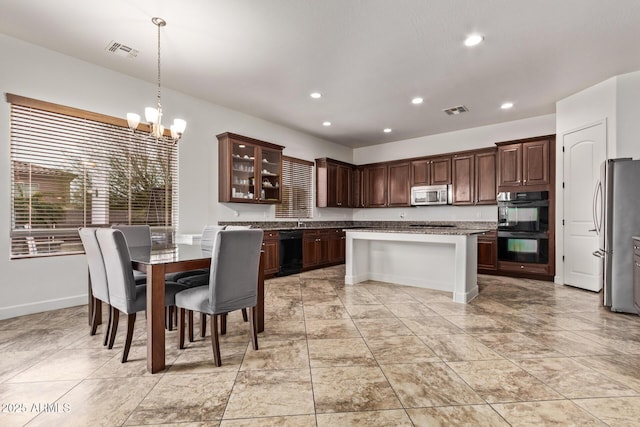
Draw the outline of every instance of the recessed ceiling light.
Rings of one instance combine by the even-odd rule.
[[[391,133],[392,131],[392,129],[390,128],[386,128],[382,131],[385,133]]]
[[[321,124],[326,127],[331,126],[332,123],[329,121],[325,121]]]
[[[316,99],[318,99],[322,97],[322,94],[318,92],[314,92],[310,94],[310,97]]]
[[[411,100],[412,104],[417,105],[422,104],[424,100],[423,99],[422,97],[415,97]]]
[[[475,46],[482,42],[484,39],[483,35],[477,34],[472,34],[467,37],[464,42],[465,46],[470,47]]]
[[[511,102],[506,102],[501,105],[501,109],[509,109],[513,107],[513,103]]]

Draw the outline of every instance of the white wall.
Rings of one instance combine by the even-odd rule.
[[[602,120],[606,122],[606,158],[629,157],[640,158],[640,109],[638,105],[640,98],[640,72],[634,72],[611,78],[559,101],[556,104],[556,125],[557,133],[556,156],[556,192],[557,196],[556,215],[556,283],[563,283],[564,272],[562,260],[564,244],[562,229],[563,209],[564,202],[562,188],[563,166],[562,135]]]
[[[546,115],[537,117],[428,136],[368,147],[354,149],[354,160],[356,164],[364,164],[423,156],[467,150],[494,146],[496,142],[506,141],[551,134],[555,134],[555,115]],[[353,220],[388,220],[455,221],[497,221],[497,210],[495,205],[487,206],[436,206],[412,208],[378,208],[358,209],[354,210]]]
[[[181,117],[188,121],[188,126],[179,148],[179,231],[186,233],[199,232],[205,224],[228,218],[247,219],[254,217],[273,219],[274,209],[270,206],[233,205],[233,210],[217,202],[217,134],[229,131],[261,139],[285,146],[284,154],[309,160],[322,156],[328,156],[352,163],[352,150],[326,141],[188,96],[163,88],[163,107],[166,118]],[[123,118],[128,111],[142,112],[144,107],[154,102],[155,92],[154,84],[136,79],[0,34],[0,55],[4,58],[0,72],[0,92],[19,95]],[[16,260],[9,260],[10,196],[9,117],[10,104],[0,101],[0,134],[5,135],[4,147],[0,152],[0,245],[4,254],[0,259],[2,278],[0,285],[0,319],[54,308],[86,303],[87,277],[85,256],[69,256]],[[322,218],[343,218],[344,212],[327,212]],[[233,211],[239,212],[236,218]]]
[[[617,157],[625,157],[640,158],[640,72],[635,72],[618,76],[616,79],[616,147]]]

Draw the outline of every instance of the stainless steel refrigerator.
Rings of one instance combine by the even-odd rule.
[[[632,236],[640,234],[640,160],[625,159],[607,159],[601,166],[600,181],[596,187],[594,194],[593,212],[595,228],[599,238],[599,250],[593,253],[602,260],[603,305],[616,312],[637,313],[633,300],[633,251]]]

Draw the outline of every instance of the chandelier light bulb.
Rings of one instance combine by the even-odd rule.
[[[135,113],[127,113],[127,121],[128,125],[131,130],[135,130],[138,126],[140,122],[140,115],[139,115]]]

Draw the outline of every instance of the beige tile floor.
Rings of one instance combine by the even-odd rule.
[[[228,334],[221,339],[223,366],[214,367],[209,338],[198,337],[183,350],[176,350],[177,332],[167,332],[167,371],[154,375],[146,373],[144,316],[138,319],[129,363],[119,363],[124,337],[122,325],[114,350],[104,349],[101,334],[89,337],[85,306],[0,321],[0,425],[59,426],[181,425],[198,426],[439,426],[640,425],[640,316],[613,314],[601,308],[599,295],[546,282],[480,275],[480,295],[468,305],[452,303],[450,294],[377,282],[348,286],[343,285],[344,266],[340,266],[266,281],[266,329],[259,337],[260,351],[253,351],[248,342],[248,329],[238,312],[230,315]]]

